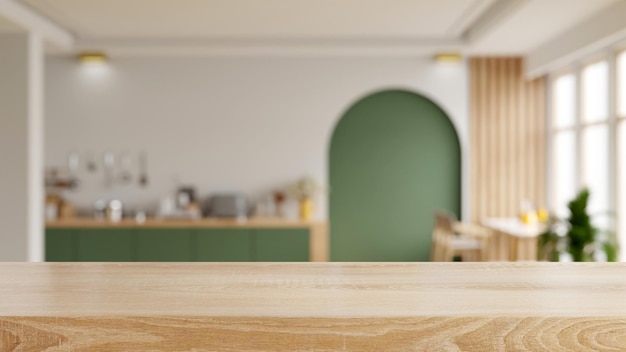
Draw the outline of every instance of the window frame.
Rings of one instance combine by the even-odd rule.
[[[626,205],[619,201],[622,188],[626,187],[626,181],[618,182],[625,179],[626,175],[619,174],[619,158],[618,129],[620,123],[626,124],[626,108],[624,116],[619,116],[618,102],[619,93],[626,88],[626,83],[620,88],[618,80],[620,70],[626,70],[626,65],[620,68],[617,63],[619,57],[626,54],[626,45],[619,48],[610,48],[595,54],[548,75],[547,117],[546,121],[548,153],[546,169],[547,181],[550,191],[546,195],[546,202],[553,211],[560,206],[556,203],[555,170],[553,169],[555,164],[554,142],[556,133],[567,131],[575,131],[575,140],[576,148],[574,157],[576,165],[576,175],[574,175],[574,183],[578,189],[585,185],[584,131],[591,126],[606,125],[608,128],[608,174],[609,190],[607,207],[615,213],[609,223],[609,230],[617,232],[619,243],[626,244],[626,220],[618,217]],[[607,91],[608,116],[605,120],[585,122],[583,117],[584,111],[583,88],[584,82],[583,73],[585,68],[601,61],[606,61],[608,70]],[[555,84],[558,79],[569,74],[574,75],[575,87],[574,125],[565,127],[554,127],[555,106],[554,95]],[[620,252],[620,260],[626,261],[626,249]],[[621,172],[626,174],[626,165],[624,165]]]
[[[558,207],[555,202],[557,187],[554,187],[554,181],[553,177],[555,173],[552,166],[556,165],[556,159],[554,147],[555,136],[561,132],[574,131],[574,142],[576,146],[575,165],[574,184],[578,187],[580,184],[580,176],[581,164],[579,147],[581,134],[579,117],[580,97],[579,66],[574,66],[560,71],[548,77],[548,82],[549,86],[547,90],[549,92],[548,103],[548,111],[547,128],[549,140],[547,144],[549,147],[547,151],[548,155],[547,160],[549,161],[546,168],[548,176],[548,183],[550,191],[547,197],[547,203],[554,212]],[[566,127],[554,127],[555,104],[553,99],[554,95],[556,81],[560,78],[571,74],[574,78],[575,86],[574,124]]]
[[[579,68],[579,75],[580,81],[577,88],[579,92],[578,97],[578,104],[579,108],[578,112],[577,121],[579,127],[577,158],[579,161],[579,178],[577,186],[580,189],[587,184],[585,159],[584,155],[585,145],[584,131],[590,127],[603,125],[607,126],[608,131],[607,150],[608,176],[606,180],[608,183],[608,202],[607,206],[608,210],[616,210],[615,205],[616,194],[614,192],[616,188],[613,180],[615,171],[614,147],[615,141],[613,124],[615,112],[615,101],[613,97],[615,91],[613,82],[616,76],[615,65],[615,54],[604,53],[595,55],[592,60],[585,61]],[[607,63],[607,80],[605,84],[607,85],[607,119],[590,122],[585,122],[584,113],[584,106],[585,100],[583,94],[583,87],[585,84],[583,76],[585,68],[604,61]],[[609,231],[616,231],[615,221],[609,221]]]
[[[626,156],[620,155],[620,143],[626,143],[626,140],[620,142],[618,139],[619,128],[622,123],[626,127],[626,108],[621,110],[625,112],[624,116],[619,114],[620,108],[618,99],[622,90],[626,90],[626,81],[621,87],[618,81],[620,76],[621,70],[626,70],[626,61],[623,68],[618,65],[618,58],[623,55],[626,55],[626,43],[622,43],[614,52],[613,59],[613,68],[614,70],[612,87],[613,89],[613,102],[614,116],[612,128],[614,158],[612,158],[614,170],[613,176],[614,180],[611,181],[615,188],[614,196],[615,222],[615,229],[619,242],[623,247],[620,254],[620,261],[626,261],[626,218],[619,218],[621,213],[626,214],[623,209],[626,209],[626,200],[620,200],[622,193],[626,191],[622,188],[626,187],[626,165],[620,165],[620,159],[626,159]]]

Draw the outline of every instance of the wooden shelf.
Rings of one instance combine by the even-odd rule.
[[[0,340],[0,350],[91,350],[124,351],[130,349],[140,351],[237,350],[368,350],[375,346],[385,350],[454,350],[479,351],[506,350],[575,350],[626,349],[626,341],[622,337],[626,327],[626,284],[626,264],[498,263],[370,263],[235,264],[75,263],[2,263],[0,269]]]

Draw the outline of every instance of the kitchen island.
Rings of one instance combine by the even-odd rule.
[[[303,263],[297,264],[253,263],[4,263],[0,268],[0,351],[196,351],[231,350],[262,351],[273,350],[360,351],[369,350],[392,351],[491,351],[528,350],[537,351],[626,350],[626,264],[504,263]]]
[[[207,218],[192,220],[174,220],[150,219],[141,223],[128,219],[116,222],[83,218],[73,218],[46,222],[46,260],[66,262],[74,261],[121,262],[139,261],[150,262],[168,261],[172,262],[209,261],[223,262],[228,261],[311,261],[318,262],[329,261],[329,241],[328,224],[324,221],[307,221],[276,218],[249,218],[244,220]]]

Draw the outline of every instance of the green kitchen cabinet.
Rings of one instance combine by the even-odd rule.
[[[201,229],[193,228],[117,228],[56,228],[46,229],[45,259],[50,262],[128,262],[132,261],[147,262],[186,262],[191,261],[214,262],[236,262],[263,261],[292,262],[309,260],[309,229],[266,229],[214,228]]]
[[[141,229],[136,231],[137,243],[137,252],[136,261],[145,262],[185,262],[194,260],[192,255],[194,236],[194,231],[189,229]]]
[[[254,231],[254,260],[259,261],[282,262],[305,262],[309,260],[309,231],[306,229],[260,229]]]
[[[253,255],[252,245],[253,245],[252,231],[245,229],[202,229],[196,231],[196,244],[194,252],[195,260],[200,261],[223,262],[239,262],[252,261]]]
[[[49,262],[70,262],[75,260],[76,248],[77,244],[76,230],[66,229],[47,229],[45,232],[45,259]]]
[[[77,231],[77,244],[75,256],[75,261],[98,262],[123,262],[134,261],[135,239],[135,231],[131,229],[120,229],[82,229]]]

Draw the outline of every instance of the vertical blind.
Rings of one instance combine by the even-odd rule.
[[[530,200],[540,207],[545,206],[546,116],[545,79],[541,78],[531,81],[525,79],[523,71],[523,60],[519,58],[471,58],[470,63],[470,121],[471,219],[476,222],[486,217],[517,216],[520,210],[520,205],[523,200]]]

